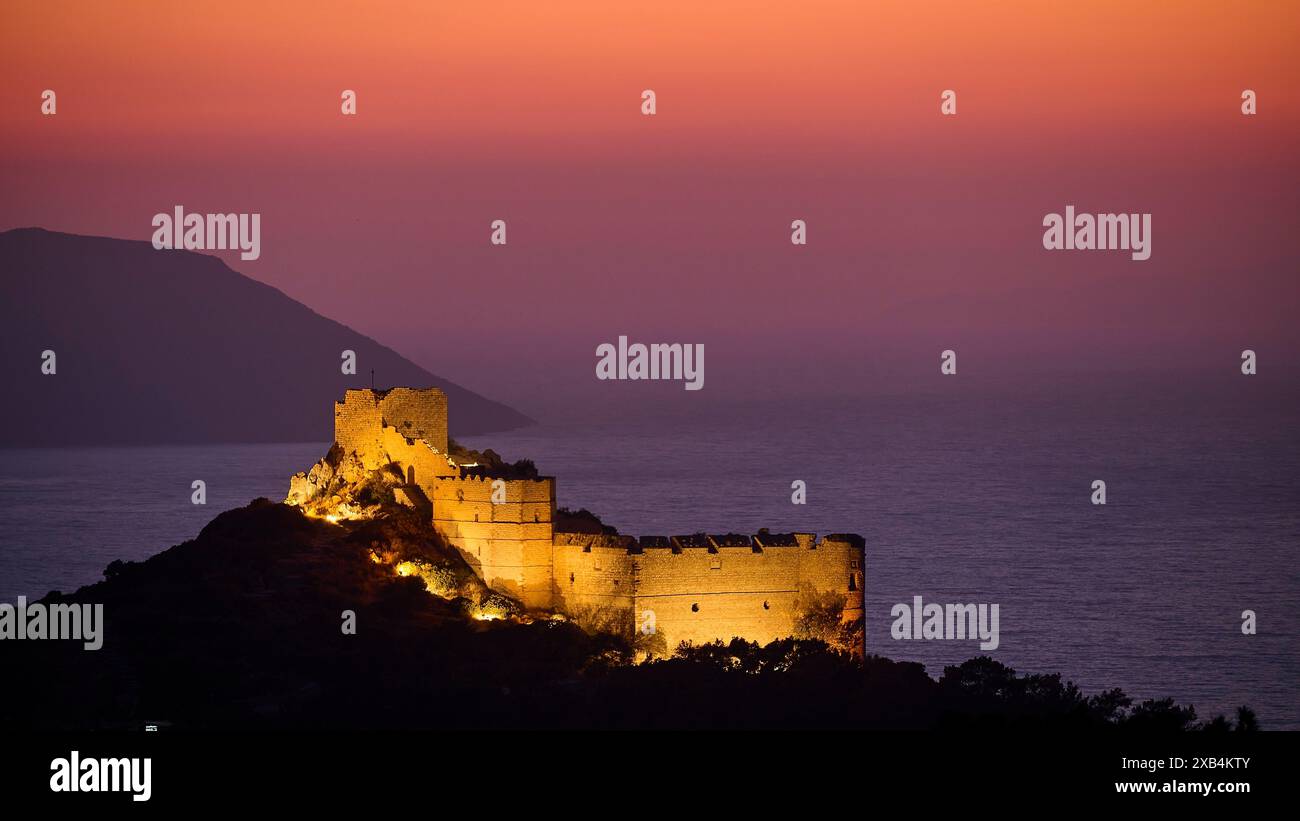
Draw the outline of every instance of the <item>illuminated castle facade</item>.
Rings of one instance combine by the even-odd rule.
[[[650,624],[671,649],[683,640],[698,643],[739,637],[763,643],[794,634],[800,600],[833,592],[844,597],[842,620],[850,623],[863,615],[864,542],[854,534],[828,536],[818,541],[811,533],[634,537],[555,532],[556,486],[553,476],[525,479],[484,477],[474,466],[460,465],[448,453],[448,402],[441,389],[395,388],[388,390],[349,390],[335,408],[335,439],[344,456],[354,455],[369,471],[392,465],[400,469],[407,483],[398,489],[413,505],[430,508],[433,526],[492,588],[520,600],[526,607],[573,614],[585,609],[621,613],[641,630]]]

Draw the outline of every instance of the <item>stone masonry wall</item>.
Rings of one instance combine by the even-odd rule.
[[[480,477],[448,477],[435,479],[432,496],[434,528],[455,547],[489,586],[521,600],[527,607],[550,608],[552,599],[552,545],[555,502],[555,480],[551,478],[504,480],[504,502],[492,503],[493,479]]]
[[[383,421],[405,436],[422,439],[444,455],[448,450],[448,407],[446,395],[438,388],[414,388],[396,387],[384,392],[378,402]]]
[[[797,547],[778,547],[755,551],[750,547],[719,547],[716,552],[694,547],[675,553],[669,548],[648,549],[636,558],[636,624],[646,624],[647,610],[652,612],[657,631],[663,635],[669,651],[685,640],[698,645],[718,639],[726,641],[736,636],[761,643],[792,635],[799,588],[799,551]]]
[[[374,392],[369,390],[347,390],[343,401],[335,403],[335,443],[347,454],[355,452],[367,470],[375,470],[382,466],[382,431],[383,425],[378,398]]]
[[[437,388],[394,388],[387,391],[364,389],[346,390],[343,401],[335,403],[335,442],[347,453],[356,452],[368,470],[384,466],[385,441],[383,429],[386,424],[406,438],[421,439],[443,454],[447,453],[447,402],[445,394]]]
[[[800,551],[800,570],[801,590],[806,593],[821,593],[832,592],[844,595],[846,601],[844,616],[846,622],[864,615],[865,563],[864,544],[861,537],[851,534],[832,534]]]
[[[636,628],[652,622],[670,652],[684,640],[697,644],[739,637],[762,644],[792,635],[802,595],[832,592],[845,596],[844,620],[862,616],[863,545],[859,537],[829,537],[817,543],[813,534],[797,534],[776,544],[743,546],[637,547],[634,538],[567,534],[555,534],[553,554],[555,589],[553,607],[572,614],[579,608],[629,608]]]
[[[553,561],[554,569],[553,608],[571,615],[608,609],[622,611],[630,616],[634,610],[634,556],[628,552],[636,544],[631,537],[613,537],[588,534],[556,533],[554,537]]]

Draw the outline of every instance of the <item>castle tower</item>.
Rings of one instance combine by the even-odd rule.
[[[388,429],[405,438],[422,440],[431,448],[445,456],[448,445],[448,407],[446,395],[438,388],[417,388],[398,387],[386,390],[364,389],[347,390],[343,400],[335,403],[335,441],[346,454],[356,452],[368,469],[381,468],[385,448],[384,430]]]
[[[489,586],[518,599],[528,608],[552,608],[553,563],[552,558],[553,524],[555,508],[555,480],[552,476],[533,479],[495,479],[489,476],[467,475],[442,477],[435,480],[432,494],[434,527],[462,556]]]

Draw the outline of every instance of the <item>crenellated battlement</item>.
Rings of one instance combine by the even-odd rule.
[[[691,550],[703,550],[714,554],[726,550],[746,550],[753,553],[761,553],[767,550],[796,548],[815,551],[821,546],[840,546],[865,552],[865,539],[857,534],[828,534],[819,541],[813,533],[774,533],[761,532],[753,535],[737,534],[694,534],[675,536],[641,536],[580,533],[554,533],[554,543],[557,548],[578,547],[588,552],[593,548],[623,550],[630,554],[638,554],[653,550],[663,550],[679,555]]]
[[[471,482],[492,484],[497,481],[508,483],[517,483],[530,482],[537,483],[554,482],[554,477],[543,476],[529,477],[499,477],[481,473],[472,472],[464,466],[459,466],[460,474],[448,478],[449,481]]]

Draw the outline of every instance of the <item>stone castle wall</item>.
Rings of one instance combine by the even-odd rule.
[[[519,480],[497,480],[476,476],[464,477],[454,476],[435,479],[429,497],[433,503],[433,523],[436,530],[455,547],[490,587],[520,599],[526,607],[547,608],[552,606],[552,542],[555,501],[555,480],[549,477]],[[494,481],[503,482],[504,501],[494,504],[492,500]]]
[[[676,554],[671,548],[651,548],[638,557],[637,625],[645,623],[647,610],[653,612],[656,630],[663,635],[669,652],[684,640],[697,644],[740,637],[762,643],[792,635],[799,590],[800,551],[798,547],[777,547],[758,550],[748,546],[715,548],[689,547]]]
[[[864,547],[861,538],[833,536],[817,542],[813,534],[798,534],[785,538],[756,537],[748,544],[731,545],[722,539],[708,539],[692,547],[675,538],[664,546],[643,546],[631,536],[599,536],[583,534],[554,534],[554,609],[570,613],[599,609],[626,610],[636,628],[652,623],[669,651],[685,640],[696,644],[739,637],[762,644],[793,635],[803,596],[830,593],[844,596],[844,622],[863,616],[862,570]]]
[[[397,387],[384,392],[379,401],[379,409],[384,421],[405,436],[422,439],[438,451],[444,454],[448,452],[448,405],[446,395],[438,388],[420,389]]]
[[[367,468],[372,470],[383,466],[386,441],[383,430],[387,425],[406,438],[423,441],[442,454],[447,454],[447,402],[445,394],[437,388],[394,388],[389,390],[354,389],[346,391],[343,401],[335,403],[335,442],[347,453],[356,452]]]
[[[635,556],[630,553],[637,543],[632,537],[558,533],[553,536],[553,608],[571,614],[611,609],[628,614],[634,614]]]
[[[380,458],[385,464],[395,464],[400,467],[408,484],[417,485],[429,500],[433,498],[437,480],[445,477],[459,475],[459,470],[450,463],[446,454],[436,450],[424,440],[405,436],[396,428],[385,426],[381,435],[382,451]]]
[[[805,594],[830,592],[843,593],[846,598],[844,620],[852,620],[864,616],[865,574],[865,541],[855,534],[832,534],[800,551],[800,571],[801,589]]]
[[[383,466],[382,456],[383,452],[382,439],[383,422],[378,399],[371,390],[347,390],[343,401],[335,402],[335,443],[346,454],[355,453],[367,470],[375,470]]]

